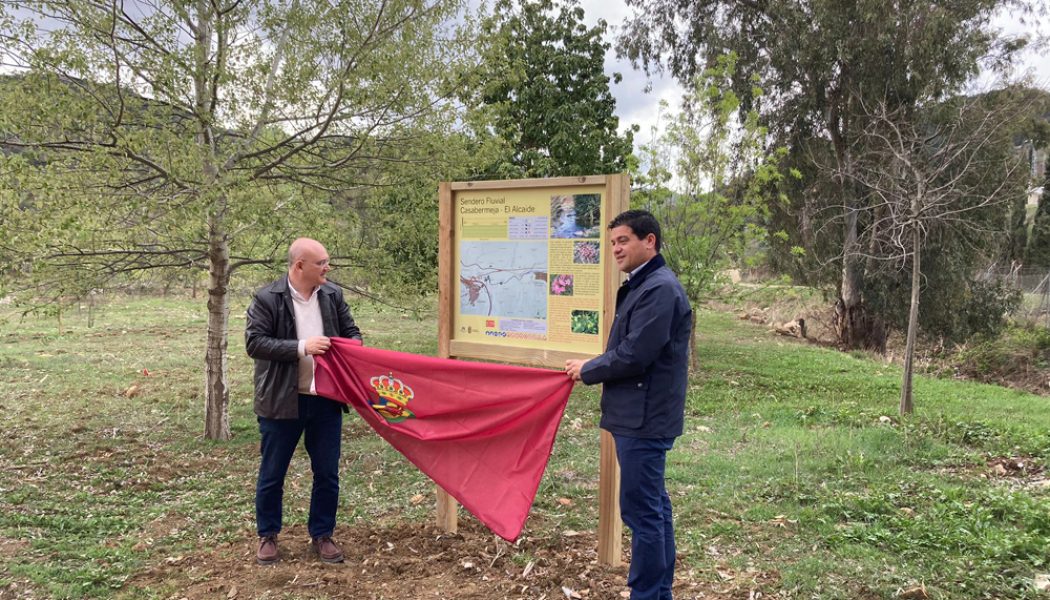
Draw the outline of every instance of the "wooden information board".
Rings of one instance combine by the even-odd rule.
[[[568,358],[590,359],[604,351],[614,312],[616,291],[622,281],[606,241],[608,221],[629,207],[629,180],[625,174],[537,179],[441,183],[439,187],[439,356],[451,358],[474,358],[560,369]],[[620,565],[622,525],[618,505],[619,471],[611,435],[601,430],[599,502],[599,562],[610,565]],[[446,531],[457,530],[456,501],[438,488],[437,524]]]

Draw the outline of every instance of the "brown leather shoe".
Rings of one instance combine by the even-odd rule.
[[[313,549],[319,556],[322,561],[326,563],[341,563],[344,559],[344,554],[340,547],[334,542],[330,536],[322,536],[312,539],[311,545]]]
[[[257,552],[257,563],[261,565],[267,565],[275,563],[280,560],[280,556],[277,544],[277,535],[260,537],[259,542],[259,546]]]

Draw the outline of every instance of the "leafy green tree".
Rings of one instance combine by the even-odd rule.
[[[1026,255],[1025,264],[1033,267],[1050,268],[1050,193],[1044,187],[1044,192],[1039,199],[1033,223],[1031,237]],[[1046,184],[1050,184],[1049,179]]]
[[[673,177],[671,153],[665,146],[666,139],[662,129],[668,116],[669,106],[665,99],[658,102],[658,112],[656,122],[650,127],[651,142],[640,145],[636,158],[630,164],[632,189],[631,193],[632,205],[651,210],[653,205],[666,202],[672,195],[670,187]]]
[[[755,110],[744,116],[742,128],[735,128],[733,122],[741,108],[740,99],[727,85],[735,71],[736,55],[730,54],[719,59],[717,66],[697,77],[678,114],[673,116],[658,149],[646,150],[653,155],[672,156],[674,170],[682,184],[682,193],[676,194],[665,188],[669,173],[658,159],[649,163],[651,168],[646,179],[654,183],[639,200],[657,216],[663,232],[661,252],[682,283],[691,302],[696,306],[713,288],[721,271],[732,266],[749,266],[759,259],[768,243],[767,208],[763,191],[776,187],[783,177],[778,165],[785,151],[769,148],[767,130],[760,125]],[[695,313],[691,341],[694,366],[696,358]]]
[[[736,2],[728,0],[626,0],[635,10],[619,39],[619,51],[649,69],[664,68],[685,83],[729,50],[739,54],[739,66],[731,82],[746,115],[756,109],[778,143],[788,146],[795,160],[809,160],[808,148],[829,160],[808,170],[816,177],[806,179],[792,214],[819,220],[803,226],[818,234],[813,239],[839,241],[833,253],[818,256],[821,245],[806,248],[814,261],[827,267],[822,273],[837,278],[839,340],[850,347],[885,347],[884,317],[869,310],[864,300],[872,290],[867,281],[870,241],[879,235],[878,199],[848,175],[864,146],[856,144],[866,125],[864,106],[886,99],[894,109],[913,111],[925,103],[949,97],[978,72],[980,59],[993,54],[1004,66],[1025,42],[997,37],[989,20],[994,11],[1008,5],[1024,12],[1029,3],[1004,0],[963,0],[947,3],[924,0],[889,0]],[[750,91],[757,85],[769,93],[758,97]]]
[[[1018,140],[1033,140],[1029,115],[1040,112],[1040,96],[1023,87],[1008,87],[998,91],[929,104],[905,119],[898,111],[893,122],[920,124],[929,139],[916,167],[931,171],[929,157],[940,159],[939,170],[945,175],[954,174],[951,189],[942,189],[942,181],[935,181],[937,193],[951,195],[958,207],[950,219],[940,219],[937,205],[922,210],[922,296],[936,301],[924,301],[917,320],[918,335],[943,342],[962,342],[974,335],[995,335],[1004,325],[1003,315],[1009,313],[1016,298],[1006,286],[975,276],[993,265],[1016,260],[1010,253],[1018,248],[1023,234],[1011,229],[1024,224],[1025,187],[1029,186],[1025,155],[1017,151]],[[869,237],[872,259],[867,266],[868,289],[866,300],[892,330],[908,331],[911,282],[907,258],[901,262],[900,247],[885,244],[894,215],[881,206],[875,214],[881,215],[877,237]],[[880,148],[875,137],[868,138],[868,156],[860,156],[857,163],[870,172],[877,169],[882,177],[896,177],[899,159],[888,157],[884,145]],[[963,170],[935,150],[949,142],[970,161]],[[883,188],[872,186],[873,192],[880,193]]]
[[[7,61],[15,63],[20,72],[0,88],[0,127],[13,151],[3,156],[0,173],[3,254],[20,267],[10,288],[31,296],[71,294],[162,269],[202,269],[208,275],[205,436],[228,439],[227,335],[231,276],[242,267],[261,264],[280,271],[283,251],[294,236],[311,235],[325,241],[338,262],[350,254],[360,232],[355,212],[343,210],[363,188],[382,183],[386,165],[408,162],[427,166],[420,137],[431,123],[440,132],[454,117],[442,74],[454,72],[464,47],[445,23],[457,8],[453,0],[399,0],[310,2],[269,0],[168,0],[130,5],[82,0],[38,0],[19,3],[19,13],[0,16]]]
[[[603,40],[608,26],[601,19],[594,28],[583,25],[584,11],[575,0],[497,0],[492,16],[482,21],[481,66],[468,90],[467,105],[473,108],[470,119],[480,137],[495,142],[496,156],[478,172],[478,178],[517,178],[616,173],[625,171],[632,148],[633,130],[618,134],[619,121],[615,114],[615,99],[609,89],[610,77],[604,73],[604,56],[610,44]],[[618,83],[622,77],[616,72],[611,79]]]

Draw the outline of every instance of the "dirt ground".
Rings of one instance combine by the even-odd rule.
[[[248,534],[243,542],[221,545],[196,555],[171,557],[128,581],[125,589],[179,590],[172,599],[225,598],[321,598],[418,600],[438,598],[449,599],[617,599],[629,597],[625,567],[613,568],[597,565],[596,536],[592,531],[552,539],[523,536],[513,546],[497,538],[472,519],[462,519],[458,534],[446,534],[429,525],[405,525],[381,528],[339,527],[334,536],[346,553],[345,563],[332,565],[322,563],[311,553],[304,525],[286,527],[279,538],[282,560],[275,565],[259,566],[254,561],[255,539]],[[776,573],[734,573],[718,569],[719,584],[699,583],[695,574],[680,568],[674,590],[676,599],[742,599],[773,598],[778,581]]]

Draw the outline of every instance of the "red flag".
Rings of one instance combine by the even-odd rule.
[[[316,357],[315,385],[319,395],[350,404],[380,435],[500,537],[512,542],[521,532],[544,471],[573,383],[562,371],[459,361],[364,347],[356,340],[334,338],[328,352]]]

